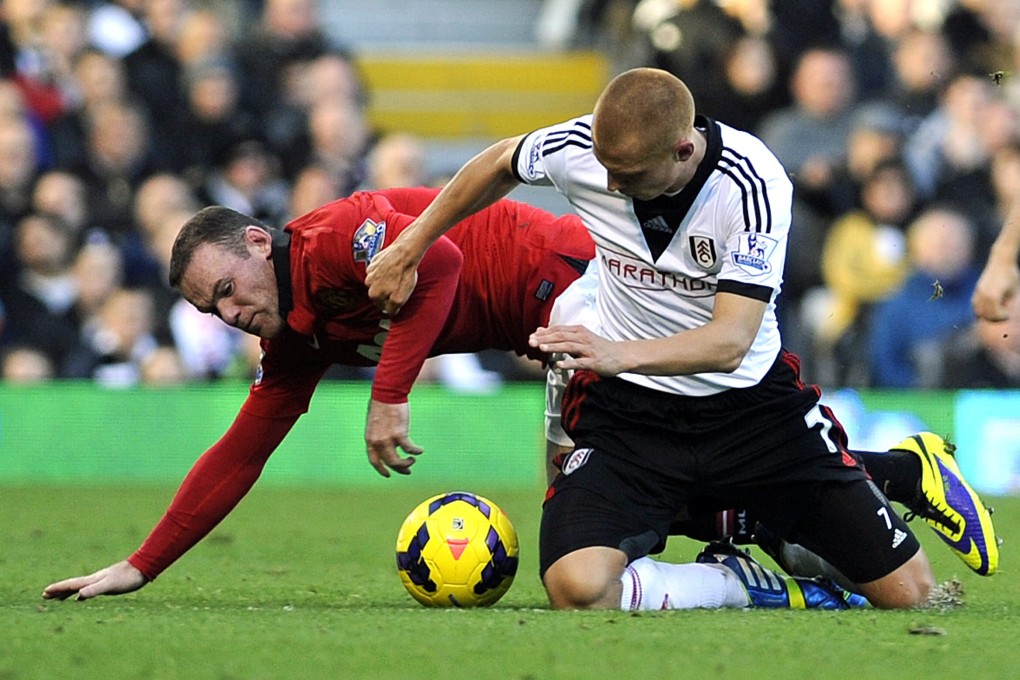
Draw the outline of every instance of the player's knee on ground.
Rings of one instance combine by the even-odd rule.
[[[599,552],[608,549],[596,548],[588,548],[577,551],[557,560],[545,573],[543,580],[551,606],[556,609],[595,609],[620,608],[620,576],[625,566],[625,558],[621,552],[619,559],[603,559]]]
[[[887,576],[861,585],[860,590],[873,606],[884,609],[907,609],[927,606],[935,583],[928,559],[923,550],[919,550],[909,561]]]

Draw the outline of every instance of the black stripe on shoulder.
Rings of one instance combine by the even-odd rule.
[[[568,129],[555,131],[547,135],[543,145],[542,155],[546,156],[561,150],[567,146],[576,146],[583,149],[592,149],[591,129],[588,124],[578,121]]]
[[[770,233],[772,225],[772,211],[765,181],[756,170],[749,158],[738,153],[731,148],[725,147],[720,161],[721,171],[735,181],[741,189],[743,195],[745,228],[750,231],[752,227],[750,209],[754,211],[753,229],[758,232]]]
[[[773,291],[772,287],[725,279],[717,281],[717,293],[729,293],[758,300],[764,302],[770,302]]]
[[[575,146],[584,149],[592,149],[592,144],[590,140],[586,141],[577,139],[572,136],[553,146],[543,146],[542,155],[544,157],[560,151],[568,146]]]

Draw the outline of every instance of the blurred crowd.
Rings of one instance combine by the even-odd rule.
[[[588,44],[607,51],[618,70],[643,64],[663,68],[682,78],[692,90],[699,112],[759,135],[784,163],[795,184],[794,214],[779,312],[784,339],[802,357],[805,378],[827,386],[937,388],[1020,386],[1020,320],[996,324],[976,322],[969,303],[980,269],[1012,203],[1020,201],[1020,0],[546,0],[546,17],[557,18],[558,29],[541,32],[550,45]]]
[[[223,204],[275,226],[355,189],[426,184],[423,144],[410,134],[375,134],[366,122],[366,93],[351,53],[321,31],[316,0],[267,0],[261,2],[166,0],[1,0],[0,31],[0,374],[6,382],[89,377],[111,386],[252,376],[259,360],[257,341],[188,306],[166,283],[166,267],[174,237],[184,221],[205,204]]]
[[[359,74],[356,55],[322,31],[316,0],[0,0],[0,381],[89,378],[111,386],[249,377],[258,363],[258,342],[191,308],[165,282],[169,249],[181,224],[203,204],[226,205],[276,226],[352,190],[431,184],[424,141],[400,130],[373,130],[365,118],[370,97]],[[547,47],[603,49],[617,71],[642,64],[665,68],[689,83],[701,113],[759,135],[783,161],[796,184],[794,214],[780,314],[789,347],[803,356],[805,378],[831,387],[1020,387],[1020,328],[975,322],[968,303],[981,265],[1012,201],[1020,199],[1020,0],[548,0],[538,35]],[[430,363],[426,376],[465,390],[488,390],[504,380],[541,378],[539,368],[499,355],[471,355]],[[332,378],[366,378],[367,373],[337,369]]]

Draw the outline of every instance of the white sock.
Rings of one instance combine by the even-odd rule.
[[[730,607],[742,608],[748,606],[749,599],[739,579],[728,569],[720,565],[693,563],[678,564],[658,562],[647,557],[642,557],[627,566],[621,578],[622,587],[621,610],[653,610]]]

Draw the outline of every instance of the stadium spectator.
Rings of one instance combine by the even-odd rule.
[[[56,84],[48,49],[44,42],[42,32],[44,16],[51,2],[47,0],[20,0],[4,2],[3,19],[12,59],[2,75],[12,78],[22,92],[27,108],[45,124],[61,114],[64,104],[60,89]]]
[[[664,540],[683,498],[724,496],[762,512],[768,525],[789,540],[804,541],[853,582],[876,607],[895,608],[922,606],[932,585],[932,572],[920,544],[846,451],[840,425],[818,406],[819,391],[803,387],[797,372],[797,359],[782,349],[773,303],[781,279],[793,190],[781,164],[758,139],[696,115],[693,98],[680,80],[658,69],[636,69],[616,77],[600,95],[593,114],[495,143],[463,166],[421,216],[372,259],[366,279],[370,295],[390,315],[399,311],[415,287],[416,266],[455,220],[495,201],[521,182],[557,187],[569,198],[595,239],[600,263],[597,328],[605,338],[580,325],[541,328],[531,336],[532,347],[567,357],[555,363],[562,369],[575,370],[564,397],[565,428],[576,446],[550,489],[543,510],[540,557],[543,580],[552,605],[558,608],[680,608],[689,592],[686,569],[646,558]],[[860,564],[856,543],[882,547],[881,566]],[[884,536],[893,529],[875,516],[893,519],[905,541],[894,548]],[[771,477],[757,463],[771,470],[800,468],[796,480]],[[836,438],[817,438],[815,422]],[[768,504],[781,487],[782,509]],[[689,239],[672,238],[682,221]],[[986,550],[995,552],[993,535],[982,538]],[[740,178],[756,177],[755,193]],[[711,450],[711,463],[697,451]],[[839,525],[838,540],[827,526]],[[735,556],[717,555],[724,564]],[[744,467],[753,458],[756,471]]]
[[[760,36],[744,36],[731,46],[725,55],[723,75],[720,85],[726,93],[718,108],[720,117],[732,121],[734,127],[748,131],[753,131],[759,128],[764,117],[770,113],[789,104],[789,96],[786,91],[784,78],[778,58],[772,43]]]
[[[260,20],[251,32],[236,45],[236,58],[242,73],[242,105],[257,117],[268,112],[268,103],[281,101],[294,66],[314,59],[337,47],[321,29],[315,0],[266,0]]]
[[[9,223],[27,214],[31,208],[31,198],[33,185],[40,169],[36,155],[37,147],[36,139],[31,126],[24,116],[10,115],[0,121],[0,220]]]
[[[904,133],[912,133],[923,119],[935,111],[939,104],[941,92],[956,69],[954,54],[943,33],[937,30],[916,28],[906,33],[896,44],[893,54],[894,78],[888,89],[881,97],[882,101],[895,107],[899,114]]]
[[[314,164],[326,169],[339,185],[342,195],[346,195],[358,187],[364,179],[366,155],[370,147],[370,129],[364,113],[357,105],[345,101],[323,100],[313,105],[308,114],[308,148],[305,154],[298,159],[297,166],[304,167]],[[296,165],[292,159],[288,165]]]
[[[188,12],[182,19],[176,43],[176,54],[179,61],[185,68],[211,60],[232,58],[230,46],[234,36],[227,27],[220,13],[211,9],[198,8]]]
[[[84,184],[80,178],[74,174],[63,170],[50,170],[40,175],[34,185],[31,200],[32,212],[54,215],[60,218],[75,237],[75,242],[80,245],[86,237],[90,223]]]
[[[377,189],[418,186],[426,186],[431,184],[427,172],[427,159],[425,146],[422,139],[415,135],[407,133],[396,132],[383,135],[372,147],[367,156],[366,165],[366,188]]]
[[[296,62],[290,69],[290,77],[285,81],[282,96],[268,107],[263,117],[264,134],[267,142],[283,160],[285,177],[291,179],[308,163],[316,132],[312,130],[312,111],[321,104],[337,107],[350,107],[350,117],[361,127],[368,127],[363,121],[366,114],[366,95],[354,62],[346,53],[331,51],[309,60]],[[368,141],[366,137],[362,151],[367,150]],[[366,134],[358,130],[359,137]]]
[[[257,129],[251,117],[239,108],[240,85],[232,62],[220,58],[197,62],[189,66],[184,73],[186,105],[177,111],[169,125],[174,139],[179,140],[177,150],[179,157],[176,163],[179,172],[195,187],[201,187],[208,179],[208,175],[218,159],[232,146],[246,139],[257,137]]]
[[[329,172],[315,163],[302,169],[294,180],[290,196],[289,219],[293,219],[342,196],[338,183]]]
[[[153,334],[154,314],[151,295],[143,289],[120,288],[112,292],[103,302],[96,316],[96,324],[90,328],[86,342],[93,359],[89,374],[100,386],[117,388],[134,386],[141,382],[141,366],[159,346]]]
[[[56,372],[52,362],[46,353],[34,347],[28,346],[14,345],[0,350],[0,382],[8,384],[29,384],[45,382],[56,377]]]
[[[853,30],[843,32],[841,40],[853,64],[859,99],[868,100],[886,93],[895,81],[894,53],[904,38],[917,24],[917,14],[914,0],[890,0],[886,2],[859,2],[853,0],[849,2],[840,2],[840,10],[858,13]],[[844,29],[850,27],[844,22]]]
[[[180,176],[170,173],[157,173],[147,177],[140,185],[133,197],[133,228],[121,244],[125,262],[125,284],[131,287],[144,287],[152,293],[157,316],[156,337],[162,343],[170,342],[168,315],[173,304],[179,299],[179,295],[171,289],[166,279],[169,249],[159,246],[168,216],[197,210],[201,205],[188,183]]]
[[[942,25],[942,30],[946,34],[964,69],[984,73],[994,72],[1009,56],[1010,50],[1009,46],[1016,36],[1016,31],[1020,24],[1020,5],[1014,2],[1002,2],[983,0],[956,0],[948,10]]]
[[[979,274],[974,258],[975,227],[968,216],[952,209],[930,205],[907,228],[907,249],[910,272],[899,289],[875,307],[868,344],[873,386],[880,387],[913,388],[937,386],[938,344],[954,332],[969,325],[972,318],[970,302]]]
[[[100,312],[106,302],[123,285],[124,271],[123,256],[118,248],[100,235],[94,236],[78,249],[71,269],[77,294],[72,308],[78,340],[61,367],[61,378],[90,378],[96,362],[90,342],[99,324]]]
[[[87,120],[86,139],[86,159],[82,166],[73,169],[86,183],[90,214],[94,225],[104,230],[118,242],[125,240],[133,229],[132,208],[134,193],[145,178],[166,168],[166,154],[160,153],[161,142],[159,136],[154,136],[143,107],[134,102],[110,100],[97,105]]]
[[[14,234],[17,263],[15,283],[6,290],[3,298],[7,315],[5,334],[8,342],[34,347],[44,352],[59,374],[77,342],[77,327],[72,309],[77,293],[71,265],[74,254],[74,237],[56,216],[30,214],[17,221]]]
[[[188,0],[142,0],[142,15],[147,31],[147,38],[141,45],[123,58],[129,89],[143,104],[147,112],[154,134],[165,136],[173,133],[173,117],[187,105],[184,89],[183,69],[177,55],[177,44],[183,19],[188,6]]]
[[[133,198],[133,221],[143,236],[147,239],[152,237],[159,228],[164,217],[171,212],[188,211],[195,212],[200,206],[192,188],[184,179],[173,173],[157,173],[147,177],[141,184]]]
[[[834,48],[811,48],[801,56],[790,80],[790,90],[794,101],[790,106],[774,111],[763,119],[757,134],[789,170],[795,185],[792,228],[783,287],[782,315],[786,318],[798,308],[804,295],[821,284],[821,249],[829,223],[848,206],[837,204],[836,197],[843,195],[839,171],[845,161],[846,141],[854,126],[856,98],[853,69],[845,52]]]
[[[216,166],[198,192],[200,201],[208,205],[223,205],[252,216],[273,225],[283,225],[288,214],[289,187],[280,175],[280,161],[263,142],[257,139],[242,139],[219,151]]]
[[[94,238],[87,242],[78,250],[72,265],[76,294],[74,309],[80,327],[86,328],[92,325],[104,303],[123,283],[124,267],[123,258],[119,249],[108,241],[98,238]]]
[[[855,77],[845,52],[834,48],[811,48],[802,55],[791,78],[789,85],[794,102],[790,107],[778,110],[766,118],[757,132],[785,165],[789,168],[797,187],[817,193],[824,193],[835,169],[843,160],[846,139],[853,125],[857,99]]]
[[[190,378],[180,356],[174,347],[159,346],[147,355],[140,364],[139,373],[140,383],[150,386],[162,386],[179,385],[185,382]]]
[[[974,193],[985,198],[988,192],[987,176],[982,174],[990,158],[990,151],[983,129],[994,95],[992,82],[986,75],[973,73],[963,73],[952,78],[943,91],[938,108],[926,117],[907,141],[905,155],[922,199],[929,203],[936,200],[968,202]]]
[[[916,211],[916,198],[910,175],[902,160],[894,158],[880,162],[867,178],[861,190],[859,208],[837,219],[827,235],[823,251],[822,269],[826,295],[822,304],[808,304],[801,318],[806,323],[815,322],[814,362],[818,380],[829,385],[865,387],[871,382],[868,367],[858,359],[865,354],[872,307],[898,289],[907,273],[907,248],[905,232]]]
[[[904,141],[901,120],[895,111],[883,105],[872,103],[861,107],[855,114],[850,132],[845,144],[845,160],[834,172],[830,197],[832,209],[840,211],[831,221],[808,228],[799,228],[795,222],[790,231],[798,236],[797,252],[819,254],[820,285],[811,287],[798,299],[778,302],[777,312],[784,331],[786,346],[802,358],[802,374],[825,385],[841,385],[836,376],[858,375],[852,367],[863,365],[859,355],[847,365],[852,369],[847,373],[839,360],[833,356],[834,349],[841,355],[855,351],[856,341],[838,349],[831,343],[840,341],[847,318],[838,312],[830,317],[832,299],[827,295],[833,284],[824,268],[832,262],[833,251],[825,252],[832,238],[831,229],[849,214],[858,212],[865,201],[862,188],[879,165],[898,159],[902,163],[901,154]],[[794,269],[813,272],[814,263],[798,263]],[[852,253],[838,248],[836,260],[853,257]],[[854,376],[849,384],[860,384]],[[856,340],[855,332],[846,341]]]
[[[699,110],[710,116],[720,117],[728,104],[725,83],[725,61],[730,47],[746,34],[740,22],[716,2],[709,0],[684,0],[673,3],[658,3],[655,7],[662,8],[663,14],[653,17],[647,11],[637,15],[643,19],[642,26],[647,33],[649,58],[648,64],[689,80],[688,85],[699,102]]]
[[[43,48],[49,77],[60,97],[61,105],[65,109],[75,103],[79,95],[78,87],[74,73],[74,64],[88,46],[88,42],[85,27],[85,9],[81,4],[69,2],[55,2],[46,4],[40,20],[40,43]]]
[[[895,109],[881,103],[870,103],[860,107],[855,116],[845,144],[845,161],[836,170],[830,197],[832,207],[842,214],[859,205],[861,186],[880,164],[891,159],[902,161],[906,130],[902,118]]]
[[[6,285],[11,285],[17,270],[18,263],[14,245],[14,234],[16,222],[31,212],[31,189],[39,170],[36,155],[36,140],[31,127],[22,115],[13,114],[0,117],[0,291]],[[4,89],[0,83],[0,100]]]
[[[58,168],[76,171],[85,165],[88,153],[86,139],[89,120],[103,103],[122,101],[128,97],[129,92],[122,62],[96,49],[87,49],[78,58],[74,66],[74,75],[79,94],[59,118],[51,122],[48,128],[48,135],[53,147],[54,163]]]

